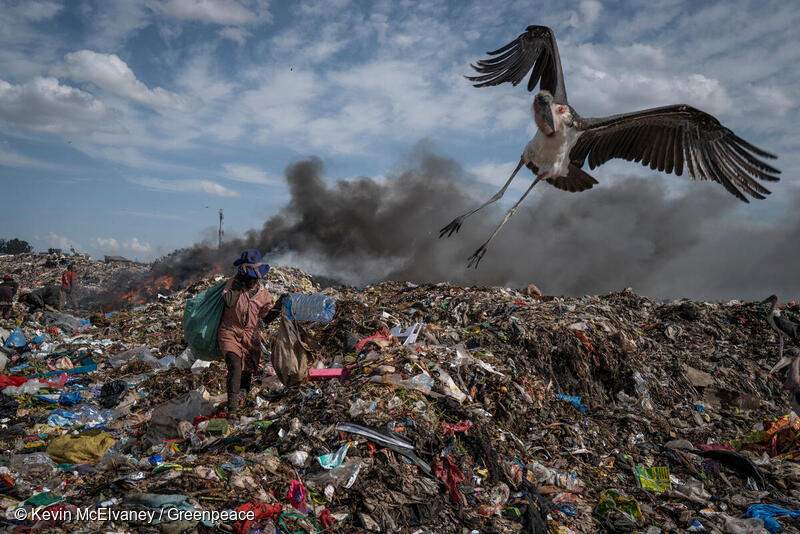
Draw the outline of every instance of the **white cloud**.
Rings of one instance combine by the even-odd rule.
[[[790,96],[781,88],[773,86],[763,86],[759,85],[753,89],[757,101],[763,104],[763,108],[764,112],[771,115],[780,116],[784,115],[797,106],[796,100]]]
[[[152,251],[152,248],[149,242],[141,242],[135,237],[134,237],[124,243],[123,247],[132,251],[140,253],[147,253]]]
[[[74,241],[64,236],[61,236],[50,231],[46,239],[50,247],[55,248],[59,248],[63,250],[68,250],[71,248],[79,249],[79,245]]]
[[[104,104],[85,91],[66,85],[61,85],[57,79],[48,77],[37,77],[27,83],[18,85],[0,80],[0,118],[36,131],[67,133],[89,130],[111,130],[117,127],[103,120],[111,114]]]
[[[262,24],[271,22],[272,17],[268,7],[269,3],[264,0],[242,0],[238,1],[228,0],[151,0],[147,3],[153,10],[167,17],[183,20],[233,26]]]
[[[81,50],[65,55],[65,64],[55,69],[56,72],[70,78],[76,82],[90,82],[118,96],[155,108],[167,108],[182,111],[187,111],[192,107],[186,98],[159,87],[151,89],[137,79],[130,67],[115,54],[104,54],[86,50]]]
[[[0,143],[0,166],[30,168],[36,168],[50,170],[56,170],[63,169],[63,167],[44,161],[28,157],[11,150],[4,149]]]
[[[228,39],[237,43],[241,46],[244,45],[247,39],[252,36],[252,33],[248,31],[243,28],[235,27],[225,27],[219,31],[219,36],[225,39]]]
[[[279,184],[279,181],[271,177],[263,170],[255,167],[244,165],[230,163],[221,164],[224,170],[223,176],[229,179],[242,182],[258,184],[275,185]]]
[[[63,7],[60,2],[44,1],[39,2],[33,1],[26,1],[15,6],[17,14],[26,20],[37,22],[50,19],[58,13]],[[8,10],[8,7],[3,8]]]
[[[236,197],[240,195],[236,192],[212,181],[198,179],[166,180],[158,178],[146,177],[128,177],[128,181],[154,191],[194,193],[200,193],[213,196],[226,197]]]
[[[103,250],[116,251],[120,249],[118,241],[114,238],[105,238],[99,237],[95,239],[97,246]]]

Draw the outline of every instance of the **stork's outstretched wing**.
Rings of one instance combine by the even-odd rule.
[[[582,167],[588,155],[589,168],[594,168],[613,158],[619,158],[642,163],[660,171],[681,175],[685,166],[690,178],[716,181],[742,201],[748,202],[740,188],[753,197],[761,199],[770,192],[753,178],[778,182],[780,171],[764,162],[761,158],[775,159],[775,156],[746,142],[720,123],[715,117],[687,105],[675,105],[601,118],[580,118],[574,125],[583,132],[569,154],[572,164]]]
[[[557,103],[564,104],[568,103],[559,54],[554,34],[549,27],[531,25],[516,39],[495,51],[486,53],[493,58],[483,59],[471,65],[480,75],[466,77],[477,87],[498,85],[505,82],[511,82],[515,87],[533,68],[527,87],[528,91],[533,91],[541,77],[541,88],[550,92]]]

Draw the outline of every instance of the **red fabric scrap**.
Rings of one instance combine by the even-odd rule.
[[[442,421],[440,425],[440,430],[443,434],[448,435],[453,435],[456,433],[461,433],[466,431],[474,425],[468,420],[463,420],[459,422],[454,424]]]
[[[333,527],[335,523],[335,520],[332,515],[329,508],[323,509],[318,518],[319,524],[326,530],[327,530]]]
[[[296,480],[292,480],[290,483],[290,487],[288,493],[287,498],[292,506],[303,514],[307,514],[309,512],[305,502],[306,498],[306,491],[302,484]]]
[[[465,480],[465,476],[456,464],[452,456],[448,455],[444,457],[437,457],[434,464],[434,474],[437,479],[446,484],[449,490],[451,499],[454,503],[458,503],[461,499],[458,490],[457,484]]]
[[[210,420],[210,418],[206,416],[198,416],[193,419],[193,420],[192,424],[195,426],[204,421],[206,421]]]
[[[263,520],[274,519],[280,516],[283,506],[279,504],[273,505],[261,502],[250,502],[242,505],[237,508],[238,513],[253,511],[254,515],[254,520],[247,520],[237,521],[234,526],[235,529],[238,534],[246,534],[250,529],[251,525]]]
[[[393,337],[390,331],[385,327],[383,327],[380,333],[377,333],[372,336],[363,339],[358,342],[356,346],[356,352],[360,352],[367,343],[373,340],[382,339],[382,340],[392,342]]]

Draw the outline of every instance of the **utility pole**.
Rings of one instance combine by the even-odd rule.
[[[218,245],[218,249],[221,249],[221,246],[223,234],[223,220],[224,216],[223,213],[223,209],[220,208],[218,212],[219,214],[219,230],[218,237],[219,235]]]

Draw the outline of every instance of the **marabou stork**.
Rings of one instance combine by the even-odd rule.
[[[568,102],[556,40],[550,27],[531,25],[517,38],[471,66],[480,75],[467,77],[477,88],[509,82],[516,86],[532,70],[526,89],[532,92],[541,79],[540,90],[533,99],[533,112],[538,131],[525,147],[518,165],[500,191],[478,208],[461,215],[440,230],[440,238],[457,232],[466,218],[502,197],[523,164],[532,170],[537,177],[489,238],[469,259],[468,266],[477,266],[490,243],[535,185],[542,179],[560,189],[575,192],[589,189],[598,182],[582,169],[587,160],[591,170],[613,158],[627,159],[663,172],[681,175],[685,169],[691,179],[715,180],[742,201],[748,202],[742,191],[755,198],[763,199],[770,192],[756,180],[778,181],[779,170],[765,163],[762,158],[777,157],[741,139],[711,115],[685,104],[661,107],[601,118],[582,118]]]
[[[793,410],[796,414],[800,415],[800,350],[793,348],[788,351],[789,356],[784,357],[769,371],[769,375],[785,367],[789,367],[784,384],[785,389],[789,392],[791,405]]]
[[[800,325],[781,315],[779,310],[777,309],[778,297],[774,294],[760,302],[761,304],[770,303],[770,307],[767,311],[767,321],[769,325],[779,336],[779,358],[783,357],[784,336],[791,338],[795,344],[800,346]]]

